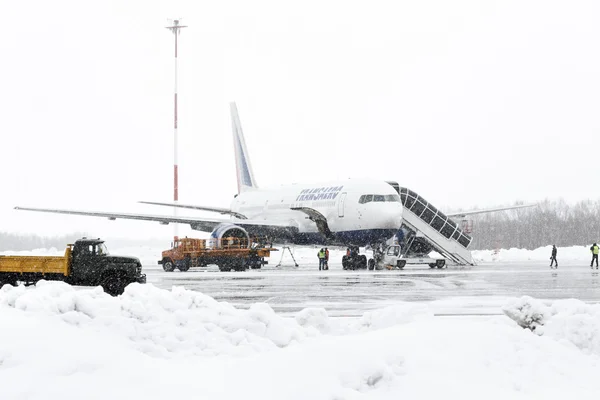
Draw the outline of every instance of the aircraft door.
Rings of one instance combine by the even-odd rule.
[[[340,196],[338,204],[338,217],[344,217],[344,211],[345,201],[347,193],[345,192],[343,193],[341,193]]]

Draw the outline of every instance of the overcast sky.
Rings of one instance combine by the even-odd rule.
[[[227,207],[237,189],[228,102],[236,100],[257,181],[262,186],[362,177],[399,181],[441,208],[485,206],[562,197],[569,201],[600,197],[600,125],[597,114],[600,107],[600,4],[596,1],[301,1],[105,1],[34,0],[26,2],[4,1],[0,7],[0,84],[0,179],[0,230],[49,234],[85,230],[97,235],[172,235],[173,228],[147,222],[108,221],[94,218],[55,216],[11,210],[15,205],[171,214],[171,209],[137,205],[138,200],[172,201],[173,148],[173,35],[165,29],[169,18],[182,17],[185,24],[179,43],[180,202]],[[179,215],[203,215],[182,210]]]

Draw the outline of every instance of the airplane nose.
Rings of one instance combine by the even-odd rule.
[[[393,206],[388,208],[383,212],[381,214],[383,220],[382,222],[386,229],[396,229],[396,230],[400,228],[402,224],[402,214],[403,208],[401,204],[394,204]]]

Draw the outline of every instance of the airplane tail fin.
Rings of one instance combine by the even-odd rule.
[[[238,194],[249,189],[258,188],[254,176],[245,142],[237,109],[235,102],[231,102],[230,105],[235,154],[238,190]]]

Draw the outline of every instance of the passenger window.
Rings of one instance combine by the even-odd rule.
[[[89,253],[93,253],[94,251],[94,247],[93,245],[89,245],[88,247],[88,251]]]
[[[412,207],[415,201],[415,199],[414,197],[408,196],[406,199],[404,206],[409,209]]]
[[[384,202],[385,200],[385,199],[384,195],[373,195],[373,201],[376,202]]]
[[[398,254],[398,246],[392,246],[388,249],[387,254],[388,255],[393,256]]]

